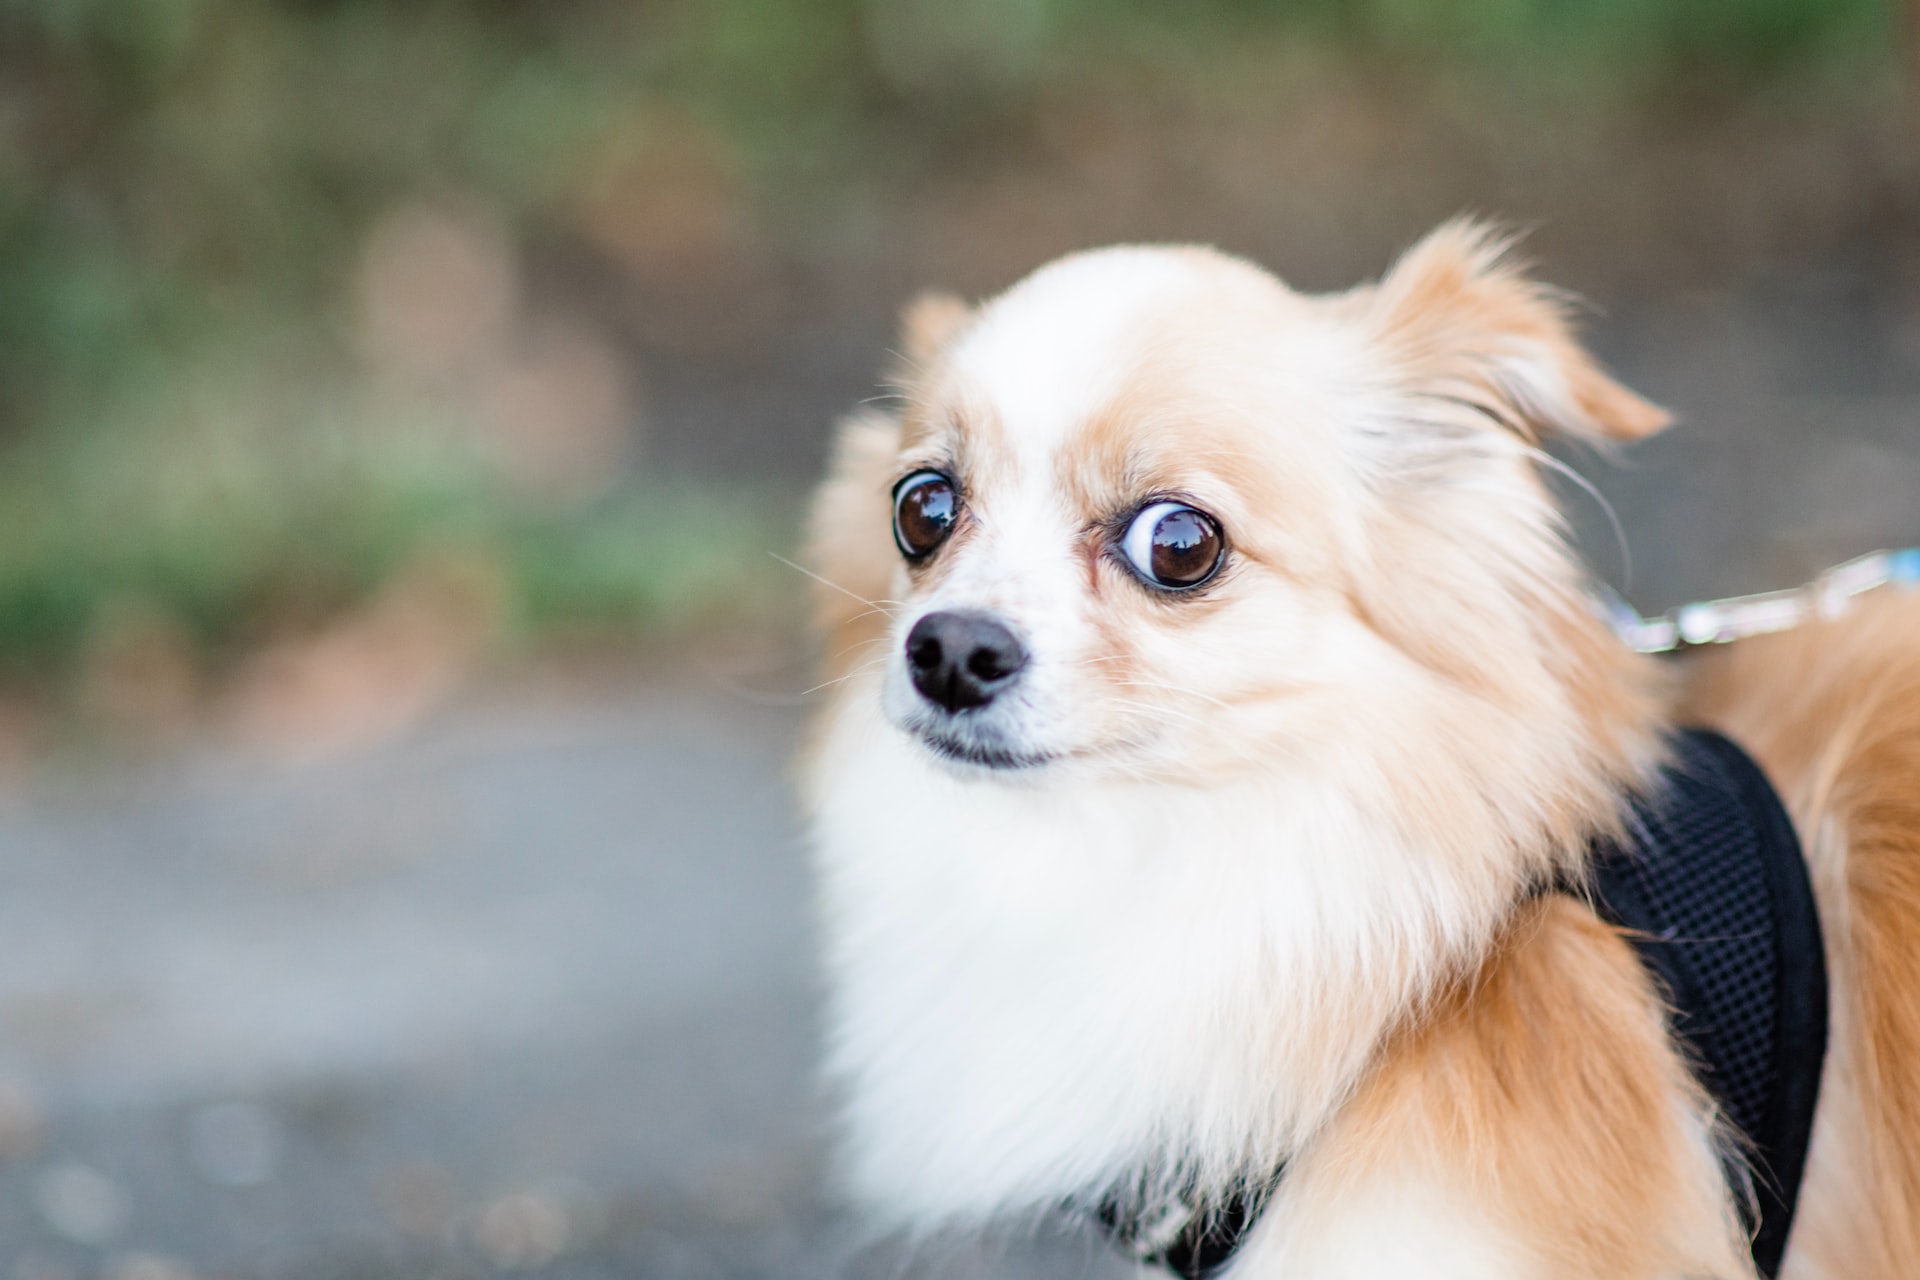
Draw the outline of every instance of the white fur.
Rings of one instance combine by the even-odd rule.
[[[1282,1200],[1255,1226],[1225,1280],[1510,1280],[1534,1275],[1535,1269],[1498,1224],[1491,1221],[1463,1190],[1424,1174],[1398,1176],[1354,1188],[1330,1202],[1310,1202],[1303,1212],[1299,1201]]]
[[[851,1176],[861,1197],[902,1225],[1054,1206],[1063,1194],[1100,1188],[1135,1169],[1191,1170],[1214,1187],[1286,1156],[1337,1104],[1386,1027],[1484,914],[1476,887],[1409,872],[1421,858],[1352,795],[1375,786],[1362,760],[1358,787],[1328,786],[1325,774],[1273,774],[1220,790],[1090,778],[1026,787],[955,775],[874,714],[874,699],[852,690],[817,759],[818,799],[814,820],[833,993],[830,1005],[833,1073],[847,1086]],[[1400,973],[1375,964],[1383,948],[1427,958]]]
[[[1161,249],[1116,248],[1070,256],[1039,270],[997,300],[957,344],[950,357],[956,370],[976,385],[992,388],[992,406],[1029,463],[1048,459],[1066,433],[1108,398],[1117,381],[1128,371],[1129,333],[1166,298],[1191,285],[1191,277]]]

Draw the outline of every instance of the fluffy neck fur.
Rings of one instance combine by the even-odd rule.
[[[1129,1191],[1195,1187],[1217,1192],[1270,1169],[1305,1144],[1364,1077],[1387,1035],[1476,968],[1527,885],[1576,866],[1590,834],[1612,824],[1618,796],[1656,757],[1650,715],[1609,745],[1567,735],[1582,711],[1570,697],[1532,708],[1497,706],[1424,669],[1397,670],[1311,751],[1220,788],[1064,777],[1023,786],[955,777],[881,719],[873,674],[848,681],[818,743],[809,774],[830,977],[830,1071],[845,1090],[849,1173],[858,1196],[897,1226],[927,1227]],[[1616,661],[1623,679],[1642,669]]]

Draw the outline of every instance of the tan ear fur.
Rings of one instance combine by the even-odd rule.
[[[892,414],[868,410],[842,422],[835,442],[828,476],[815,495],[808,519],[805,561],[816,577],[811,592],[815,624],[824,639],[829,677],[839,677],[859,660],[868,643],[884,635],[890,617],[884,607],[899,560],[888,532],[891,524],[890,493],[894,465],[900,444],[900,422]]]
[[[887,531],[891,525],[890,490],[902,434],[902,421],[893,413],[871,408],[844,419],[837,433],[827,477],[815,495],[809,516],[805,555],[808,569],[817,576],[811,591],[815,623],[826,644],[825,660],[831,677],[837,677],[850,670],[873,643],[885,635],[890,616],[884,605],[900,561]],[[919,294],[901,311],[899,354],[905,367],[896,371],[896,380],[907,388],[923,380],[940,353],[972,319],[973,309],[956,294],[935,291]]]
[[[1464,403],[1534,444],[1551,431],[1592,440],[1628,441],[1646,437],[1668,424],[1669,414],[1612,380],[1576,339],[1567,297],[1529,278],[1511,256],[1512,237],[1469,218],[1445,222],[1406,253],[1372,293],[1370,310],[1380,336],[1402,364],[1414,388]]]
[[[1378,634],[1434,673],[1494,704],[1520,709],[1546,749],[1573,744],[1587,757],[1579,773],[1595,786],[1582,796],[1568,788],[1542,816],[1552,846],[1577,853],[1589,831],[1617,811],[1617,796],[1656,758],[1663,689],[1661,672],[1622,646],[1590,607],[1582,569],[1562,536],[1534,448],[1552,430],[1607,442],[1647,434],[1666,421],[1663,412],[1609,380],[1572,336],[1563,299],[1523,275],[1505,259],[1505,243],[1485,226],[1456,221],[1438,229],[1407,254],[1376,288],[1341,299],[1379,354],[1388,410],[1348,438],[1378,496],[1369,521],[1370,570],[1356,577],[1352,594],[1358,612]]]
[[[902,353],[916,365],[923,366],[933,360],[972,318],[972,308],[958,295],[942,291],[928,291],[918,295],[902,310],[900,326],[900,345]]]

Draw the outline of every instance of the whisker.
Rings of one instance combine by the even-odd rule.
[[[1125,709],[1147,712],[1157,716],[1168,716],[1191,723],[1200,724],[1204,723],[1203,719],[1195,714],[1128,699],[1113,699],[1112,705]]]
[[[1122,687],[1137,687],[1158,689],[1177,694],[1202,700],[1223,710],[1233,710],[1232,705],[1224,700],[1188,688],[1161,682],[1141,680],[1116,681]]]
[[[702,672],[717,690],[728,697],[757,706],[787,708],[799,706],[802,695],[769,692],[752,688],[722,673],[710,669]]]
[[[1197,725],[1203,726],[1207,723],[1204,718],[1193,714],[1123,699],[1115,699],[1112,705],[1158,716],[1168,716]],[[1243,762],[1256,768],[1263,767],[1267,763],[1244,748],[1237,746],[1228,746],[1228,750]],[[1216,738],[1210,745],[1218,747],[1224,743]]]
[[[891,617],[891,608],[901,606],[904,602],[892,600],[876,601],[863,596],[808,569],[776,553],[769,551],[768,555],[782,564],[823,585],[840,592]]]
[[[754,704],[772,707],[797,707],[803,705],[806,698],[822,689],[850,680],[877,666],[883,665],[888,659],[888,654],[882,653],[865,661],[843,675],[796,693],[772,692],[751,687],[723,672],[702,664],[702,671],[720,692]],[[850,649],[849,653],[872,648],[882,641],[866,640]]]
[[[1536,463],[1568,479],[1593,499],[1603,512],[1611,528],[1622,562],[1622,590],[1631,590],[1633,575],[1632,556],[1624,528],[1613,505],[1597,488],[1576,470],[1542,450],[1534,447],[1528,447],[1526,452]]]
[[[796,698],[804,698],[828,688],[847,682],[877,667],[884,665],[887,660],[886,654],[876,658],[870,659],[859,666],[840,676],[823,682],[801,692]]]
[[[1149,680],[1134,679],[1113,682],[1123,687],[1153,688],[1202,700],[1225,710],[1233,710],[1232,704],[1196,690],[1168,683]],[[1080,659],[1071,665],[1084,667],[1129,659],[1131,655],[1117,654],[1107,654]]]

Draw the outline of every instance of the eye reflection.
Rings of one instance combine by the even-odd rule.
[[[923,471],[911,474],[897,485],[894,492],[893,532],[899,549],[910,560],[920,560],[937,548],[951,532],[958,515],[958,498],[951,481],[939,472]]]
[[[1161,590],[1176,591],[1197,587],[1215,575],[1224,557],[1224,536],[1215,518],[1185,503],[1170,500],[1150,504],[1133,517],[1122,538],[1121,549],[1130,567],[1142,581]]]

